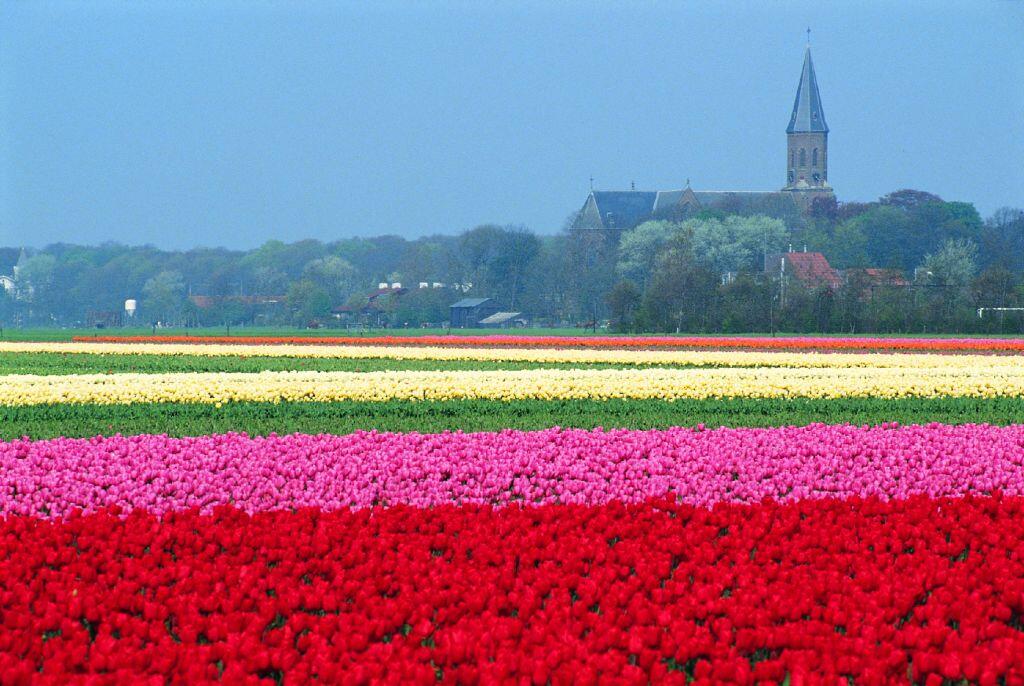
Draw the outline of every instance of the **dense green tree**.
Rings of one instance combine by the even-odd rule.
[[[947,239],[937,252],[926,255],[918,272],[919,277],[923,284],[931,288],[928,294],[929,315],[924,319],[933,330],[942,328],[943,322],[960,320],[969,315],[970,301],[970,286],[977,273],[977,247],[972,241]],[[957,331],[962,330],[962,325],[957,325]]]
[[[741,273],[734,279],[723,284],[720,289],[718,298],[719,330],[724,333],[767,332],[772,329],[773,310],[777,296],[776,284],[764,274]]]
[[[1021,273],[1024,269],[1024,210],[1006,207],[997,210],[985,223],[981,231],[979,243],[979,260],[983,266],[999,266],[1011,271]]]
[[[705,331],[709,328],[716,290],[721,277],[700,264],[695,254],[693,230],[684,230],[676,233],[663,251],[659,254],[648,286],[644,293],[640,313],[640,321],[648,327],[662,331]]]
[[[827,249],[826,256],[834,267],[841,269],[870,266],[874,264],[868,254],[869,242],[862,229],[856,222],[847,222],[836,227],[833,233]],[[884,265],[890,268],[894,266],[891,259],[890,264]]]
[[[1022,303],[1018,279],[1014,273],[1004,267],[994,266],[981,272],[974,280],[971,285],[973,308],[1003,308],[1020,307]],[[985,331],[1003,333],[1010,331],[1020,331],[1024,318],[1024,313],[1000,311],[983,312],[979,324]]]
[[[429,324],[436,327],[441,325],[449,319],[449,307],[454,299],[452,291],[446,288],[414,288],[395,300],[393,307],[390,313],[390,322],[393,327],[400,328],[419,327],[425,324]]]
[[[880,205],[891,206],[897,207],[905,210],[909,210],[921,207],[925,205],[943,203],[942,197],[927,192],[911,189],[901,189],[887,194],[881,197],[878,201]]]
[[[571,281],[567,276],[570,265],[570,252],[568,247],[572,238],[568,235],[561,235],[539,237],[540,249],[531,272],[526,280],[521,298],[521,309],[530,316],[532,321],[539,325],[557,325],[569,319],[569,307],[573,299],[571,295]]]
[[[607,232],[582,230],[569,233],[566,242],[565,262],[559,273],[564,274],[566,285],[566,312],[568,317],[578,323],[587,324],[596,328],[599,321],[607,315],[606,295],[616,282],[615,269],[618,253],[616,237]]]
[[[153,277],[147,280],[142,289],[143,297],[140,308],[142,316],[152,322],[176,325],[181,323],[182,315],[185,302],[185,286],[181,274],[176,271],[165,270],[160,272]]]
[[[789,233],[783,221],[759,215],[743,216],[733,215],[721,220],[688,220],[682,224],[683,230],[692,230],[695,256],[704,267],[718,274],[743,271],[759,271],[763,269],[764,259],[768,254],[780,252],[784,249]]]
[[[299,326],[308,326],[314,324],[323,324],[330,317],[333,304],[331,297],[324,289],[311,280],[307,279],[301,279],[292,283],[287,294],[288,307],[292,314],[292,322]]]
[[[460,236],[456,249],[458,264],[456,271],[459,283],[472,285],[472,292],[480,297],[494,297],[506,307],[516,308],[528,286],[528,277],[540,251],[541,244],[537,236],[520,227],[484,225],[465,232]]]
[[[873,266],[911,270],[918,264],[927,250],[922,247],[922,238],[916,235],[917,228],[912,226],[906,211],[897,207],[879,205],[838,225],[832,237],[831,246],[825,251],[826,257],[841,263],[850,258],[862,259],[860,254],[844,255],[847,250],[843,237],[855,236],[858,247],[868,252],[861,264],[845,264],[841,266]]]
[[[633,229],[624,233],[619,244],[616,271],[619,276],[643,287],[650,276],[658,255],[679,229],[678,224],[665,220],[646,221]]]
[[[924,272],[929,283],[943,286],[964,287],[972,281],[977,272],[977,246],[972,241],[947,239],[937,252],[925,256],[922,266]]]
[[[606,299],[610,314],[613,329],[620,332],[632,332],[636,325],[636,319],[642,300],[642,292],[636,284],[629,280],[622,280],[613,287]]]
[[[335,305],[343,303],[351,294],[359,289],[359,282],[355,268],[348,261],[336,256],[328,256],[315,259],[306,264],[302,273],[302,278],[315,284],[328,298]]]

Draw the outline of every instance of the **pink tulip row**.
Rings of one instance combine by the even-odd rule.
[[[598,348],[719,348],[854,350],[996,351],[1011,352],[1024,352],[1024,340],[1017,338],[910,338],[888,337],[821,337],[805,336],[783,337],[743,336],[562,336],[489,334],[485,335],[351,336],[293,336],[277,337],[255,336],[76,336],[71,339],[77,342],[131,343],[258,344],[399,345],[538,347],[558,348],[567,347]]]
[[[182,438],[153,435],[83,439],[23,440],[0,444],[0,513],[60,517],[113,505],[159,512],[197,507],[207,512],[218,504],[231,504],[251,512],[312,506],[327,509],[403,504],[425,507],[448,503],[514,504],[635,502],[671,493],[688,504],[710,506],[716,503],[877,496],[886,499],[925,494],[935,497],[1000,490],[1008,494],[1024,494],[1024,425],[888,426],[825,425],[768,429],[573,430],[555,429],[532,432],[405,434],[362,432],[349,435],[299,435],[260,437],[232,434]]]

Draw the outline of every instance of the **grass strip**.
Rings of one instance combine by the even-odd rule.
[[[61,436],[82,437],[97,435],[155,433],[182,436],[241,431],[254,435],[301,432],[342,434],[360,430],[438,432],[446,430],[497,431],[506,428],[533,430],[555,426],[589,428],[595,427],[644,429],[694,425],[765,427],[827,423],[877,424],[986,423],[1001,425],[1024,422],[1024,398],[908,398],[892,400],[873,398],[808,399],[768,399],[724,400],[530,400],[520,401],[466,400],[410,402],[240,402],[223,405],[161,403],[100,406],[96,405],[0,407],[0,439],[9,440],[24,436],[39,439]]]
[[[450,360],[428,360],[373,358],[361,359],[296,357],[172,356],[153,354],[130,355],[115,354],[0,352],[0,375],[19,374],[52,375],[112,373],[168,373],[203,372],[254,373],[264,371],[344,371],[348,372],[395,371],[513,370],[594,368],[609,369],[636,368],[630,364],[584,363],[555,363],[524,361]],[[690,368],[694,365],[644,364],[644,367]]]

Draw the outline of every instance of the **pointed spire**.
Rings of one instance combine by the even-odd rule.
[[[802,72],[787,133],[828,132],[815,73],[808,42],[805,54]]]

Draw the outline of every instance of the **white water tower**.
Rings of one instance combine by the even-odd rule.
[[[124,308],[127,318],[131,319],[135,316],[137,309],[137,300],[133,299],[127,299],[124,304]]]

